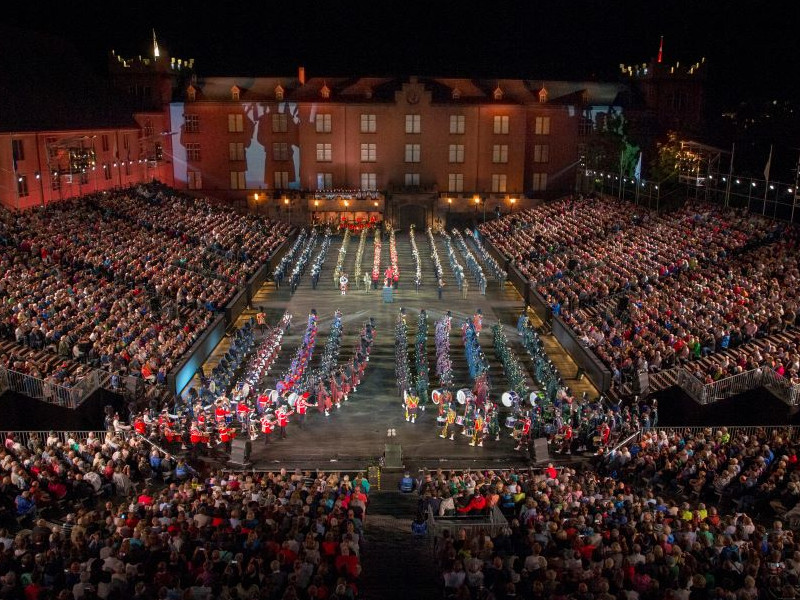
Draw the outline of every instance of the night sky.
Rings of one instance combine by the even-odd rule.
[[[615,78],[619,63],[641,63],[656,55],[660,34],[665,35],[665,60],[694,62],[706,55],[710,68],[710,101],[723,105],[751,97],[788,97],[797,74],[797,7],[791,15],[785,9],[793,3],[758,0],[625,1],[621,0],[460,2],[456,0],[398,1],[245,1],[189,2],[139,2],[114,0],[101,2],[18,3],[2,17],[8,24],[60,35],[74,43],[82,55],[99,71],[104,67],[106,52],[112,48],[122,55],[147,53],[153,26],[161,43],[173,56],[196,59],[197,71],[205,75],[292,75],[302,63],[310,76],[379,75],[439,75],[547,78]]]

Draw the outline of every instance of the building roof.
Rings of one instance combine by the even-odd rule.
[[[0,25],[0,87],[4,92],[0,97],[0,131],[17,132],[84,129],[135,126],[132,107],[129,100],[114,92],[108,82],[96,76],[81,58],[75,47],[60,38]]]

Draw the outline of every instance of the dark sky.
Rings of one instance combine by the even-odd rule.
[[[155,27],[161,43],[174,57],[195,58],[199,74],[290,75],[303,63],[309,76],[364,75],[445,75],[570,78],[615,77],[618,63],[643,62],[656,55],[660,33],[665,36],[665,60],[693,62],[706,55],[710,68],[710,95],[727,102],[743,97],[787,95],[798,73],[796,32],[798,8],[790,15],[785,8],[795,3],[766,0],[703,0],[675,1],[579,0],[466,2],[457,0],[399,1],[390,0],[246,1],[195,1],[137,2],[124,0],[45,3],[33,0],[3,12],[9,24],[61,35],[74,42],[85,57],[100,69],[111,47],[124,55],[148,52],[151,28]]]

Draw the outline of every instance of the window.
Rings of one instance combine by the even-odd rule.
[[[465,134],[465,115],[450,115],[450,126],[449,130],[450,134]]]
[[[101,136],[101,148],[103,152],[108,152],[109,150],[109,137],[106,133]]]
[[[201,157],[200,144],[198,143],[186,143],[187,160],[192,161],[200,161]]]
[[[273,160],[280,161],[285,161],[289,160],[289,152],[288,143],[284,142],[277,142],[273,144]]]
[[[193,190],[202,189],[202,177],[201,172],[197,171],[187,171],[187,180],[188,188]]]
[[[286,113],[273,113],[272,118],[272,132],[277,133],[287,132],[288,128],[288,119]]]
[[[187,100],[193,103],[196,99],[196,90],[193,86],[189,86],[187,89]]]
[[[464,162],[464,144],[449,144],[449,163],[460,163]]]
[[[492,159],[492,163],[508,163],[508,145],[504,144],[496,144],[493,146]]]
[[[366,190],[377,190],[377,177],[376,173],[361,173],[361,189]]]
[[[186,114],[185,117],[185,125],[184,129],[185,133],[199,133],[200,129],[200,124],[199,115],[193,114]]]
[[[161,143],[160,142],[156,142],[154,146],[155,160],[160,162],[163,158],[163,147]]]
[[[535,124],[535,134],[540,135],[550,135],[550,117],[543,117],[539,116],[541,117],[536,117]]]
[[[24,160],[24,148],[23,141],[15,139],[16,140],[12,140],[12,149],[14,163],[15,162]]]
[[[406,186],[420,186],[420,177],[419,173],[406,173],[404,179]]]
[[[509,134],[509,117],[506,115],[499,115],[493,117],[493,130],[494,134]]]
[[[243,132],[243,114],[228,114],[228,131],[231,133],[236,133]]]
[[[421,115],[409,115],[411,114],[405,116],[405,133],[410,134],[419,134],[421,131]]]
[[[231,90],[231,100],[235,101],[239,101],[240,99],[240,90],[238,87],[234,86]]]
[[[507,190],[507,174],[492,174],[492,192],[497,193],[505,193]]]
[[[361,133],[375,133],[377,129],[377,120],[375,114],[361,114],[360,125],[360,129]]]
[[[405,144],[405,162],[410,163],[415,163],[420,162],[421,147],[420,144]]]
[[[331,114],[317,114],[315,118],[316,133],[331,133]]]
[[[547,173],[533,173],[533,191],[543,191],[547,189]]]
[[[244,145],[242,142],[230,142],[229,145],[229,161],[241,161],[245,160],[245,156]]]
[[[330,162],[332,159],[332,143],[316,143],[316,160],[319,162]]]
[[[329,189],[333,187],[333,178],[332,173],[317,173],[317,189]]]
[[[376,143],[362,143],[360,151],[361,158],[361,162],[374,162],[377,160],[376,155]]]
[[[463,173],[452,173],[448,175],[448,192],[463,192]]]
[[[280,85],[276,86],[276,87],[274,91],[276,100],[281,101],[284,99],[284,88]]]
[[[245,175],[245,171],[230,171],[230,189],[235,190],[242,189],[246,189]]]
[[[533,161],[536,163],[545,163],[549,162],[549,144],[536,144],[534,146]]]
[[[275,171],[275,189],[284,189],[288,188],[289,180],[289,171]]]
[[[17,191],[20,198],[29,196],[28,184],[26,175],[19,175],[17,179]]]
[[[147,120],[144,125],[143,132],[144,137],[150,137],[152,136],[154,131],[153,128],[152,122],[149,120]]]

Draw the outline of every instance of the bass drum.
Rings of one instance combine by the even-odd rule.
[[[274,389],[270,390],[266,390],[265,393],[269,398],[271,404],[274,404],[278,402],[279,396],[278,391]]]
[[[287,401],[289,405],[293,410],[295,406],[299,396],[296,392],[292,392],[288,397]]]
[[[472,392],[469,388],[463,388],[459,389],[456,395],[457,402],[462,405],[466,403],[468,399],[471,399],[473,395]]]
[[[519,404],[519,396],[517,392],[513,391],[504,392],[501,397],[501,401],[504,406],[508,408],[512,407],[515,403]]]
[[[530,405],[532,406],[536,406],[536,400],[540,398],[539,393],[540,392],[531,392],[528,399]]]
[[[431,399],[434,404],[439,405],[441,402],[444,395],[444,390],[440,389],[434,389],[431,393]]]
[[[505,427],[513,429],[517,420],[514,416],[510,415],[506,417],[505,423]]]

